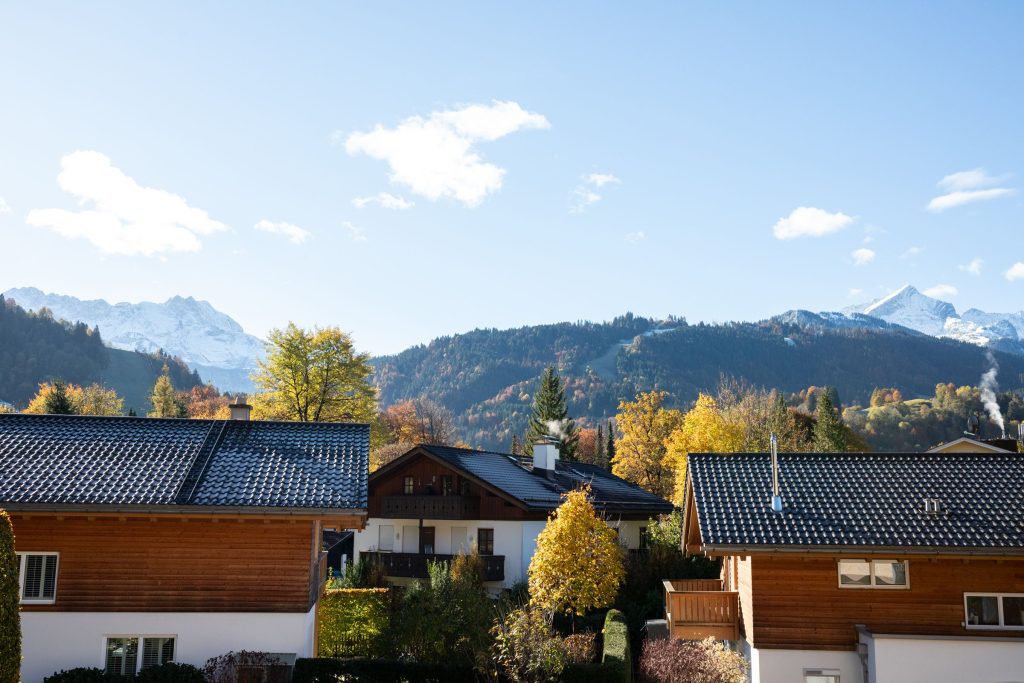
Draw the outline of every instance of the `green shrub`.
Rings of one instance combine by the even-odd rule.
[[[476,674],[471,667],[388,660],[343,660],[319,658],[315,659],[297,659],[293,670],[292,683],[336,683],[340,680],[350,683],[405,683],[411,681],[422,683],[471,683],[477,680]]]
[[[331,581],[329,588],[386,588],[390,585],[387,580],[386,572],[380,559],[375,555],[367,556],[360,556],[359,562],[350,563],[346,566],[344,576],[340,579]]]
[[[566,664],[559,680],[563,683],[622,683],[623,675],[620,667],[616,665],[599,663],[579,664]]]
[[[387,653],[388,628],[390,620],[391,598],[390,590],[385,588],[345,589],[328,589],[321,598],[319,606],[320,630],[318,645],[319,657],[349,657],[353,656],[382,657]]]
[[[159,666],[143,669],[134,679],[134,683],[207,683],[201,670],[193,665],[169,662]]]
[[[589,633],[576,633],[565,637],[563,643],[566,655],[567,661],[573,664],[584,664],[593,663],[596,659],[597,652],[596,647],[596,634],[587,632]]]
[[[103,669],[95,668],[80,667],[67,670],[63,670],[43,679],[43,683],[118,683],[125,680],[123,677],[106,673]],[[19,680],[15,677],[14,681]]]
[[[538,608],[526,606],[496,619],[492,632],[495,639],[492,648],[491,660],[495,669],[494,674],[502,676],[513,683],[541,683],[560,681],[566,665],[565,643],[553,632],[550,624]]]
[[[612,609],[607,613],[603,635],[604,646],[603,650],[602,663],[616,670],[619,675],[617,680],[629,683],[632,679],[632,660],[630,648],[629,632],[624,615],[618,610]]]
[[[18,560],[15,553],[13,528],[9,517],[5,511],[0,510],[0,622],[3,626],[0,630],[0,683],[18,683],[20,678],[21,648],[20,606],[18,567]]]

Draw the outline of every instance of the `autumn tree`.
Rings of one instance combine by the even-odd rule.
[[[668,395],[665,391],[640,392],[632,402],[620,402],[615,420],[620,436],[614,446],[612,470],[615,475],[632,482],[666,499],[670,498],[674,487],[675,473],[671,462],[666,461],[666,442],[676,428],[682,424],[683,414],[678,410],[663,407]]]
[[[542,375],[539,388],[534,397],[527,438],[527,451],[531,450],[535,444],[546,438],[556,439],[561,459],[575,461],[579,437],[579,431],[574,421],[569,415],[564,392],[564,385],[554,367],[547,367]]]
[[[229,406],[231,399],[227,394],[223,394],[214,386],[208,384],[201,386],[193,387],[187,392],[179,392],[179,400],[184,403],[188,417],[194,419],[227,419],[231,416]]]
[[[688,453],[711,452],[736,452],[743,446],[743,430],[739,424],[730,422],[721,414],[714,398],[704,393],[700,393],[694,407],[686,413],[680,426],[672,432],[665,443],[666,451],[665,462],[670,464],[675,474],[674,502],[678,505],[682,505]]]
[[[579,437],[577,449],[577,459],[581,462],[591,464],[597,464],[598,458],[598,437],[599,431],[591,428],[583,428],[579,430]]]
[[[357,352],[350,336],[336,327],[318,328],[308,331],[289,323],[285,329],[272,329],[268,335],[266,360],[260,361],[252,379],[260,391],[251,398],[256,417],[306,422],[327,421],[346,421],[373,422],[376,414],[376,390],[370,382],[372,372],[368,354]]]
[[[107,388],[99,384],[94,383],[82,389],[78,406],[78,413],[84,415],[111,416],[119,416],[124,414],[124,399],[119,396],[115,390]]]
[[[54,382],[40,383],[38,391],[29,403],[24,412],[31,414],[77,414],[77,404],[80,398],[81,389],[75,385],[70,385],[57,378]]]
[[[531,604],[548,612],[563,611],[574,616],[612,605],[624,576],[623,553],[614,530],[598,516],[590,500],[590,488],[586,486],[563,494],[564,501],[552,515],[538,536],[536,548],[528,569],[528,578]]]
[[[814,448],[820,452],[844,452],[847,448],[847,434],[842,421],[841,416],[834,400],[835,394],[833,390],[827,387],[822,390],[817,403],[817,419],[814,429]]]
[[[20,680],[19,673],[21,665],[21,631],[18,558],[15,552],[15,539],[10,518],[4,510],[0,509],[0,683],[16,683]]]
[[[371,469],[376,469],[399,457],[418,444],[439,445],[455,445],[457,441],[457,432],[453,414],[439,403],[423,398],[414,400],[405,400],[390,406],[378,415],[378,421],[382,437],[379,443],[373,445],[371,452]]]
[[[150,395],[150,400],[153,410],[148,413],[148,417],[167,418],[180,418],[186,416],[186,408],[174,388],[169,375],[169,369],[165,364],[162,374],[156,381]]]

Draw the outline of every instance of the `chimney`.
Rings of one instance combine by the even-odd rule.
[[[772,431],[770,440],[771,444],[772,493],[771,501],[772,511],[776,513],[781,513],[783,509],[782,499],[780,494],[779,479],[779,471],[777,445],[777,439],[776,434]]]
[[[244,394],[238,394],[234,403],[229,404],[230,416],[231,420],[249,421],[252,408],[252,406],[246,402]]]
[[[557,445],[550,440],[546,440],[536,443],[533,447],[533,468],[535,472],[554,472],[556,468],[556,464],[559,459],[559,451]]]

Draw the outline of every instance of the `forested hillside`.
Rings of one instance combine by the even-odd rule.
[[[690,325],[683,320],[656,321],[627,314],[609,323],[568,323],[504,330],[480,330],[444,338],[374,361],[383,406],[408,398],[427,397],[453,410],[463,438],[474,445],[508,448],[513,435],[523,434],[536,384],[546,365],[555,365],[567,383],[566,393],[572,415],[591,426],[615,413],[619,400],[630,399],[639,391],[656,388],[667,391],[675,404],[685,408],[701,391],[714,392],[723,376],[794,395],[810,386],[835,386],[845,405],[867,405],[875,387],[897,387],[907,399],[932,397],[937,384],[975,385],[988,366],[984,350],[965,343],[932,338],[884,322],[875,328],[832,329],[799,322],[799,316],[748,324]],[[1024,386],[1024,357],[995,353],[1004,390]]]
[[[179,360],[160,353],[148,354],[111,349],[104,346],[99,332],[82,324],[56,320],[48,312],[30,313],[0,296],[0,399],[23,408],[37,391],[40,383],[57,378],[83,386],[97,382],[115,390],[125,399],[125,409],[134,408],[140,415],[149,410],[148,395],[166,364],[175,388],[184,390],[203,385],[200,377]]]

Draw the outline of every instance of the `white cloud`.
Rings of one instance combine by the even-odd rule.
[[[899,258],[902,260],[907,260],[915,258],[925,251],[923,247],[916,246],[912,246],[902,253]]]
[[[1006,279],[1011,282],[1024,279],[1024,262],[1016,262],[1005,274]]]
[[[361,197],[356,197],[351,200],[354,207],[361,209],[372,204],[378,204],[383,208],[395,210],[405,210],[411,208],[416,204],[399,196],[383,192],[377,194]]]
[[[984,190],[958,191],[933,198],[929,203],[927,207],[930,211],[937,212],[965,204],[989,200],[1011,195],[1016,191],[1009,188],[993,188]]]
[[[807,207],[798,207],[792,211],[788,217],[780,218],[773,227],[774,236],[778,239],[785,240],[806,236],[817,237],[840,231],[850,225],[856,219],[842,213],[830,213],[819,208]]]
[[[973,275],[981,275],[983,263],[983,261],[980,257],[976,257],[967,264],[964,264],[957,266],[960,271],[969,273]]]
[[[958,289],[954,286],[947,284],[938,284],[922,291],[924,295],[934,298],[940,298],[956,296],[958,295]]]
[[[625,241],[632,244],[636,244],[646,239],[646,234],[642,231],[637,231],[628,233],[624,237]]]
[[[201,247],[199,236],[225,230],[227,226],[210,218],[205,211],[188,205],[184,198],[166,191],[141,186],[133,179],[112,165],[108,157],[96,151],[77,151],[62,158],[58,184],[65,191],[77,197],[80,205],[92,204],[93,208],[74,211],[59,209],[32,209],[25,220],[29,225],[51,229],[64,237],[86,239],[103,253],[127,255],[139,254],[148,255],[179,251],[198,251]]]
[[[254,225],[254,229],[268,233],[284,235],[294,244],[303,244],[311,235],[308,231],[296,225],[284,222],[273,223],[265,218]]]
[[[570,192],[569,213],[581,213],[589,206],[599,201],[603,197],[594,190],[600,189],[609,184],[621,184],[621,180],[613,174],[593,173],[582,176],[582,183]]]
[[[4,214],[11,213],[12,210],[3,197],[0,197],[0,214]]]
[[[986,201],[1013,194],[1015,190],[1004,187],[989,187],[1005,180],[1006,176],[995,177],[989,176],[983,167],[970,170],[958,172],[943,177],[936,185],[946,193],[932,199],[927,206],[928,210],[935,212],[940,212],[957,206],[980,201]]]
[[[851,254],[855,266],[863,266],[873,262],[877,254],[873,250],[865,248],[855,249]]]
[[[349,135],[345,143],[346,151],[351,155],[363,154],[389,163],[391,182],[407,186],[414,193],[434,201],[446,197],[452,198],[468,207],[476,206],[489,194],[498,190],[502,185],[505,170],[482,159],[476,149],[478,143],[496,140],[519,130],[549,128],[550,124],[543,115],[526,111],[516,102],[493,101],[490,105],[473,104],[458,109],[433,112],[427,117],[413,116],[405,119],[392,129],[379,124],[370,132],[356,132]]]
[[[368,240],[363,229],[347,221],[343,221],[341,225],[348,233],[351,239],[355,242],[367,242]]]

